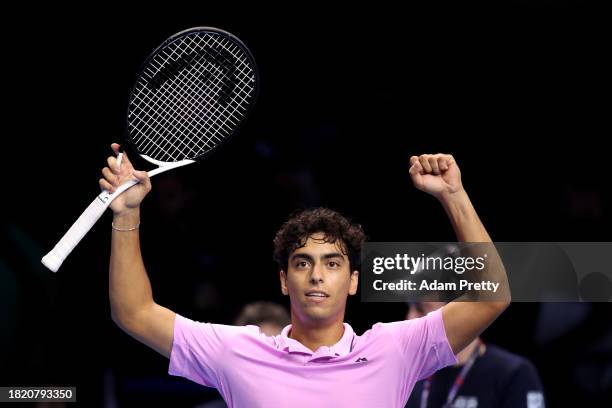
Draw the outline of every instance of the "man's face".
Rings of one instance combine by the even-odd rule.
[[[356,294],[358,283],[358,271],[350,271],[348,256],[344,255],[339,241],[332,244],[323,241],[323,234],[319,233],[310,236],[305,245],[292,253],[289,258],[287,271],[280,271],[281,290],[283,294],[290,295],[292,315],[303,323],[315,325],[329,323],[339,320],[343,321],[347,296]]]

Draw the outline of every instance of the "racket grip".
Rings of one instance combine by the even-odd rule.
[[[130,187],[137,183],[137,180],[130,180],[118,188],[115,192],[111,194],[105,190],[94,200],[74,223],[50,252],[42,258],[41,262],[49,269],[53,272],[57,271],[67,257],[93,226],[116,197]]]

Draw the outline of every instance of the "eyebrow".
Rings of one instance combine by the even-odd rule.
[[[290,261],[294,261],[296,259],[304,259],[310,261],[311,263],[314,259],[311,255],[303,253],[297,253],[299,254],[294,254],[290,257]],[[320,256],[320,259],[323,260],[335,258],[339,258],[344,259],[344,257],[341,253],[337,252],[332,252],[334,253],[328,253]]]

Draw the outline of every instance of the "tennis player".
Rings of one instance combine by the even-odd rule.
[[[376,324],[362,335],[357,335],[344,319],[347,297],[356,294],[358,285],[360,249],[365,237],[361,228],[334,211],[322,208],[303,211],[286,222],[275,236],[275,258],[279,263],[280,290],[290,298],[291,322],[278,336],[267,336],[255,325],[235,326],[197,322],[177,314],[155,302],[142,258],[139,241],[140,203],[152,187],[146,173],[135,171],[125,155],[119,170],[115,157],[111,156],[100,180],[100,187],[112,191],[128,178],[136,177],[140,182],[112,202],[113,218],[109,286],[112,320],[127,333],[170,359],[169,374],[184,377],[205,386],[217,388],[230,407],[404,407],[416,382],[447,366],[457,363],[456,354],[469,344],[504,311],[511,300],[483,302],[451,302],[419,319]],[[452,156],[444,154],[411,156],[409,173],[416,188],[435,196],[446,211],[459,241],[490,242],[490,238],[463,188],[459,168]],[[113,143],[112,149],[117,155],[119,146]]]

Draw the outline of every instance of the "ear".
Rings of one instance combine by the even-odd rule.
[[[350,278],[349,295],[354,295],[357,293],[358,283],[359,272],[357,271],[353,271]]]
[[[279,273],[280,282],[281,286],[281,291],[284,295],[288,295],[288,291],[286,279],[287,279],[285,271],[281,269]]]

